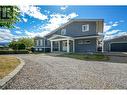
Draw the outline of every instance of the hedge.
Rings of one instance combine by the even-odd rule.
[[[28,54],[30,52],[27,50],[0,50],[0,54]]]

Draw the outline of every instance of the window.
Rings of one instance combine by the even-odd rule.
[[[87,25],[82,25],[82,32],[90,31],[89,30],[89,24],[85,24]]]
[[[66,29],[62,29],[61,31],[61,35],[65,35],[66,33]]]
[[[78,44],[90,44],[91,43],[90,40],[80,40],[79,39]]]
[[[90,44],[90,40],[86,40],[85,39],[84,44]]]
[[[39,48],[39,51],[42,51],[42,48]]]
[[[39,41],[37,39],[36,41],[36,46],[40,45],[39,44]]]
[[[80,40],[79,39],[78,44],[84,44],[84,40]]]
[[[37,51],[38,51],[38,48],[34,49]]]

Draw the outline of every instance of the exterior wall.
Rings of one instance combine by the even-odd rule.
[[[83,36],[92,35],[96,35],[96,22],[74,22],[72,23],[66,27],[65,26],[66,30],[66,36],[73,36],[71,37],[79,36]],[[89,31],[83,32],[82,31],[82,25],[84,25],[85,24],[89,24]]]
[[[110,51],[110,47],[111,43],[120,43],[124,42],[122,43],[126,42],[127,44],[127,36],[124,36],[110,40],[106,41],[104,41],[104,51]]]
[[[46,36],[48,37],[46,38],[50,38],[53,34],[54,36],[54,34],[61,35],[61,31],[62,29],[66,29],[66,34],[63,36],[68,36],[72,37],[79,36],[87,36],[88,35],[89,36],[94,35],[98,35],[97,31],[98,32],[103,32],[103,21],[77,21],[73,22],[66,26],[57,30],[56,32]],[[89,24],[89,30],[90,31],[82,32],[82,25],[86,25],[84,24]]]
[[[81,39],[79,39],[75,40],[75,52],[83,53],[88,52],[96,52],[97,50],[96,46],[97,48],[96,39],[97,38],[93,38],[91,39],[82,39],[83,40],[90,40],[90,44],[78,44],[78,41],[81,40]]]
[[[61,35],[61,31],[62,29],[66,29],[66,34],[64,36],[76,37],[80,36],[78,37],[83,36],[81,37],[86,36],[92,36],[96,35],[94,36],[98,35],[98,32],[103,32],[103,21],[75,21],[67,25],[66,26],[59,29],[55,32],[45,36],[43,39],[43,41],[45,37],[45,44],[44,46],[44,42],[42,46],[39,46],[35,45],[36,48],[50,47],[51,43],[48,39],[49,38],[53,36],[54,34],[59,35]],[[92,42],[89,44],[80,44],[76,43],[79,41],[77,40],[75,40],[75,52],[96,52],[97,50],[97,39],[95,38],[91,39],[82,39],[85,40],[89,40]],[[89,24],[89,31],[83,32],[82,31],[82,25],[86,25],[84,24]],[[70,41],[70,52],[74,51],[73,50],[73,42]],[[61,45],[60,50],[62,50],[62,42],[61,40],[60,45]],[[36,38],[35,41],[40,39],[42,38]]]
[[[48,39],[42,38],[42,37],[38,37],[34,39],[35,45],[33,51],[37,51],[37,52],[50,52],[50,41],[47,40]],[[41,42],[42,43],[37,45],[37,41],[39,41],[39,43]],[[42,41],[42,42],[41,42]]]

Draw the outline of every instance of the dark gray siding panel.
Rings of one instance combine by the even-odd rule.
[[[74,22],[68,25],[67,26],[57,30],[56,32],[52,34],[47,36],[47,38],[49,38],[53,35],[55,34],[60,35],[61,35],[61,31],[63,28],[66,29],[66,33],[65,36],[73,36],[71,37],[80,36],[92,35],[96,35],[96,22],[95,21],[91,22],[87,22],[86,21],[82,22]],[[89,31],[85,32],[82,32],[82,25],[86,25],[84,24],[89,24]]]
[[[90,44],[78,44],[78,42],[79,40],[75,40],[75,52],[83,53],[83,52],[96,52],[96,38],[93,39],[82,39],[82,40],[90,40]],[[80,40],[81,40],[81,39]]]
[[[66,35],[69,36],[73,36],[71,37],[76,36],[81,36],[85,35],[83,36],[88,35],[96,35],[96,22],[74,22],[72,23],[64,28],[66,28]],[[89,31],[85,32],[82,32],[82,25],[84,25],[85,24],[89,24]]]

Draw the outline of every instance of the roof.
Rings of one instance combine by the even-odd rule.
[[[117,39],[124,38],[122,37],[127,37],[127,35],[123,35],[121,36],[117,36],[111,39],[105,40],[105,43],[107,41],[111,41]]]
[[[52,31],[46,35],[44,36],[47,36],[56,32],[57,30],[66,26],[69,24],[73,23],[74,22],[78,22],[87,21],[91,22],[92,21],[96,21],[94,22],[99,21],[104,21],[104,19],[71,19],[70,21],[64,24]]]

